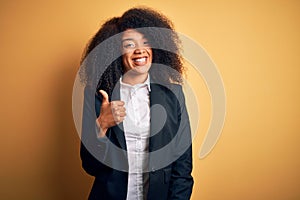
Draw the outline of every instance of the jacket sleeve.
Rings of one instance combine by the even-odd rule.
[[[194,181],[191,175],[192,169],[192,143],[190,126],[189,119],[185,103],[184,95],[181,86],[179,86],[179,91],[177,96],[179,104],[177,108],[179,125],[178,132],[179,136],[176,142],[176,153],[180,153],[181,156],[175,161],[173,162],[172,167],[172,171],[171,175],[168,199],[173,200],[186,200],[190,199],[192,191]]]
[[[83,115],[82,118],[82,127],[81,140],[80,155],[82,162],[82,166],[85,171],[89,174],[96,177],[98,173],[104,170],[106,167],[102,162],[105,158],[107,154],[108,146],[108,137],[100,138],[97,137],[98,132],[96,123],[96,119],[99,114],[101,102],[99,98],[95,98],[95,94],[90,88],[86,87],[84,93]]]

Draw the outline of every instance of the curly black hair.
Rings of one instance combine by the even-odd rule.
[[[180,51],[181,44],[178,36],[174,29],[173,23],[165,16],[161,13],[148,7],[136,7],[126,11],[121,17],[115,17],[106,21],[88,44],[84,52],[81,62],[81,67],[80,72],[81,80],[87,84],[96,85],[96,94],[98,94],[99,88],[105,90],[110,96],[116,83],[117,83],[124,72],[123,69],[122,58],[121,47],[121,33],[129,29],[134,29],[143,34],[148,40],[152,48],[153,58],[152,63],[168,66],[163,68],[155,67],[151,67],[149,71],[152,80],[162,83],[182,83],[182,75],[184,71],[184,68]],[[100,52],[96,50],[100,44],[102,51]]]

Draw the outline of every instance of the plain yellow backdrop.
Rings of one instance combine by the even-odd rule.
[[[248,1],[228,0],[195,1],[189,0],[125,0],[95,1],[19,1],[0,1],[0,77],[1,105],[0,128],[1,137],[0,142],[1,167],[0,176],[0,199],[41,199],[45,200],[86,199],[93,180],[82,170],[79,155],[79,138],[75,130],[72,117],[72,87],[83,49],[88,41],[107,18],[120,15],[127,9],[137,5],[146,5],[161,11],[174,22],[176,30],[192,38],[206,50],[217,65],[224,82],[227,100],[227,113],[224,128],[219,141],[211,153],[204,159],[198,159],[200,147],[209,124],[211,110],[209,94],[201,77],[196,76],[191,66],[187,73],[187,77],[195,91],[199,102],[201,119],[194,142],[194,174],[195,182],[192,200],[295,200],[300,199],[300,163],[299,159],[300,119],[300,96],[299,92],[300,80],[300,22],[300,2],[289,0]]]

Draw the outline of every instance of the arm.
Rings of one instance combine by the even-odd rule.
[[[192,191],[194,181],[191,175],[192,169],[192,146],[191,133],[189,119],[185,104],[184,95],[181,87],[179,87],[179,93],[178,98],[179,104],[177,108],[178,116],[178,120],[180,123],[177,134],[179,134],[178,140],[175,142],[177,143],[176,148],[176,152],[183,153],[172,165],[172,171],[170,183],[168,199],[173,200],[186,200],[190,199]]]
[[[96,176],[99,172],[103,171],[103,168],[108,168],[103,163],[107,164],[106,159],[111,159],[108,155],[109,149],[111,149],[112,143],[108,140],[107,136],[111,135],[111,128],[117,124],[123,121],[126,114],[125,111],[124,102],[120,101],[113,101],[109,102],[108,94],[103,90],[99,90],[103,98],[101,98],[97,95],[95,96],[93,91],[87,87],[85,91],[84,106],[83,117],[83,121],[81,143],[81,152],[82,165],[86,172],[91,175]]]
[[[82,116],[82,127],[81,140],[80,155],[82,162],[82,166],[85,171],[90,175],[95,176],[107,166],[102,164],[99,160],[105,159],[107,152],[108,147],[107,142],[108,141],[107,137],[99,138],[98,135],[98,130],[96,122],[96,118],[101,114],[99,113],[101,105],[101,101],[99,97],[95,97],[93,90],[86,86],[84,93],[83,118]]]

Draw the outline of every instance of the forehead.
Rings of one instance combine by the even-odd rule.
[[[127,29],[127,30],[123,32],[122,36],[122,40],[128,40],[128,39],[132,40],[136,40],[145,39],[145,36],[141,33],[137,31],[134,29]]]

